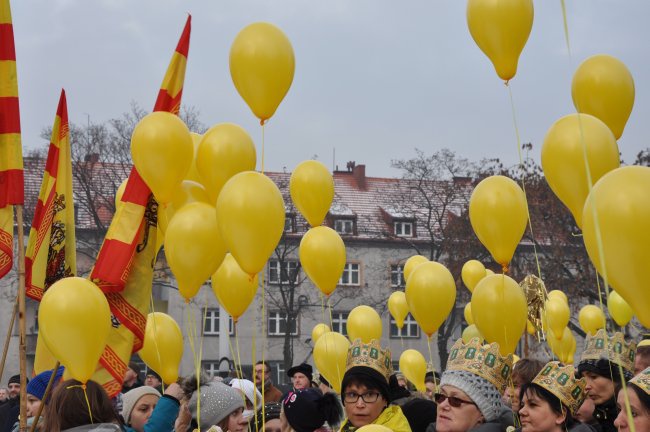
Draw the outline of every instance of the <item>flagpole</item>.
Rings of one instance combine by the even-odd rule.
[[[20,371],[20,382],[21,386],[20,393],[20,405],[19,432],[25,432],[27,428],[26,401],[27,374],[26,367],[26,330],[25,307],[25,257],[24,234],[23,205],[16,205],[17,232],[18,242],[18,255],[19,253],[18,266],[19,281],[18,292],[19,326],[19,349]]]
[[[13,311],[10,322],[8,328],[3,351],[2,358],[0,365],[0,377],[3,375],[5,364],[7,354],[14,325],[15,319],[18,309],[18,296],[17,296],[13,307]]]

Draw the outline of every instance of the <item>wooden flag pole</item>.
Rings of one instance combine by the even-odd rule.
[[[26,363],[26,328],[25,305],[25,257],[24,234],[23,205],[15,205],[17,224],[18,250],[19,258],[18,262],[19,284],[18,288],[19,344],[20,376],[21,387],[20,392],[20,406],[19,431],[24,432],[27,430],[26,399],[27,376]]]
[[[42,398],[42,401],[34,418],[30,432],[35,432],[37,428],[38,424],[40,418],[48,397],[49,397],[53,383],[55,380],[58,370],[60,366],[60,362],[57,361],[49,380]]]
[[[14,303],[13,311],[10,322],[8,328],[3,351],[2,358],[0,365],[0,377],[2,377],[4,370],[6,358],[13,330],[15,319],[18,309],[18,295]]]

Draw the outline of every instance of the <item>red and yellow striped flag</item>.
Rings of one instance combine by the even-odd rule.
[[[40,191],[31,228],[25,257],[26,279],[26,295],[35,300],[40,301],[45,291],[55,282],[65,277],[76,276],[76,246],[71,154],[66,95],[62,89],[52,130],[51,139]],[[39,333],[37,343],[34,370],[36,374],[53,368],[56,362],[45,346]]]
[[[123,380],[131,354],[140,350],[144,336],[144,332],[153,279],[153,267],[157,250],[156,240],[157,216],[157,204],[151,192],[139,175],[134,167],[129,176],[123,196],[110,226],[90,278],[105,292],[114,318],[113,325],[107,344],[100,360],[100,368],[92,378],[102,384],[111,398],[121,391]],[[191,16],[188,16],[186,24],[171,60],[157,98],[153,111],[165,111],[178,114],[180,108],[191,30]]]
[[[12,21],[9,0],[0,0],[0,279],[11,270],[13,259],[13,231],[14,226],[13,205],[22,205],[24,201],[24,184],[22,151],[21,140],[16,61]]]

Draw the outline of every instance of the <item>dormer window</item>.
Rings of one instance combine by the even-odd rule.
[[[334,219],[334,228],[337,233],[347,235],[354,235],[354,219]]]
[[[394,221],[393,225],[394,227],[394,234],[398,237],[414,237],[414,225],[412,221]]]
[[[285,217],[285,221],[284,232],[289,233],[295,233],[296,231],[296,216],[293,214],[286,214]]]

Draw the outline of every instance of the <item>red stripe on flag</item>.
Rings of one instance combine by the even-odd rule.
[[[188,14],[187,21],[175,51],[187,58],[188,57],[191,26],[191,15]]]
[[[19,104],[18,97],[0,97],[0,134],[9,133],[20,133],[20,125]]]
[[[14,39],[13,32],[13,27],[11,23],[0,24],[0,61],[6,60],[15,61],[16,58],[15,53]]]
[[[128,202],[140,205],[144,207],[147,205],[151,191],[146,184],[137,171],[135,167],[133,167],[130,173],[125,190],[121,199],[122,202]]]
[[[10,169],[12,170],[0,171],[0,208],[10,205],[22,205],[24,201],[24,184],[23,169]]]
[[[156,103],[153,111],[160,111],[169,112],[178,115],[180,110],[180,106],[182,95],[182,88],[178,93],[176,97],[172,98],[166,89],[160,89]]]
[[[120,322],[124,325],[135,335],[136,341],[143,341],[147,317],[143,314],[135,307],[130,304],[120,293],[107,293],[106,297],[109,303],[111,312],[117,317]],[[139,350],[141,346],[134,350],[134,352]]]
[[[135,243],[138,241],[137,235],[132,244],[125,243],[118,240],[110,239],[105,239],[96,261],[95,267],[91,275],[91,279],[104,293],[121,292],[124,288],[131,266],[133,257],[136,251]],[[140,227],[138,231],[142,228],[143,219],[140,223]]]
[[[58,173],[59,158],[59,154],[60,150],[54,143],[50,143],[48,152],[48,156],[46,164],[45,169],[50,175],[52,177],[56,178]]]
[[[13,262],[13,233],[9,233],[0,228],[0,279],[5,275],[11,270]]]
[[[66,94],[64,89],[62,88],[59,103],[57,109],[56,116],[60,118],[59,139],[60,140],[67,136],[69,127],[68,124],[68,118],[67,103]]]

